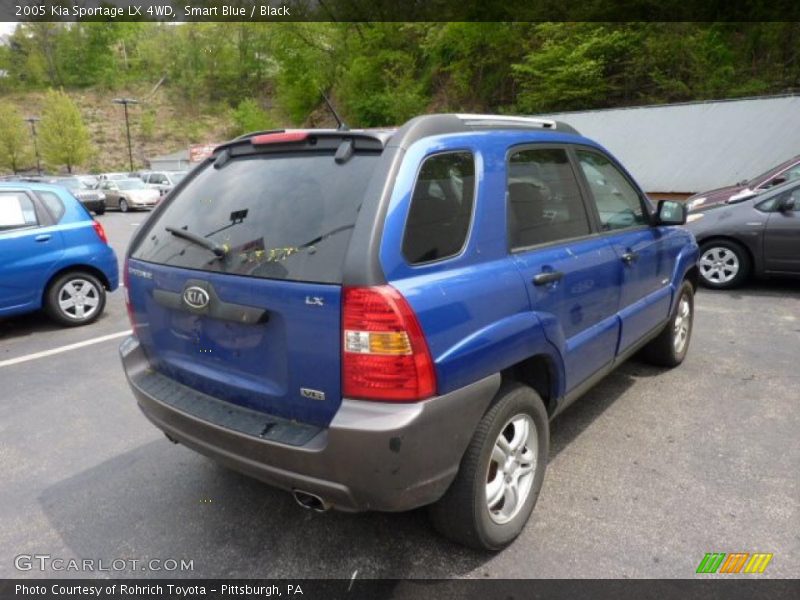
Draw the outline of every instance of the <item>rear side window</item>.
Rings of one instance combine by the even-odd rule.
[[[422,164],[413,192],[402,245],[403,255],[410,264],[419,264],[444,259],[458,254],[464,246],[469,229],[474,202],[475,184],[475,168],[473,155],[469,152],[453,152],[430,156]]]
[[[508,168],[507,210],[510,249],[515,250],[541,244],[588,235],[591,231],[588,216],[565,149],[544,148],[520,150],[510,154]]]
[[[55,193],[43,191],[38,192],[39,197],[52,217],[54,222],[59,222],[65,211],[64,205],[60,198]]]
[[[341,283],[343,262],[365,190],[379,159],[379,154],[357,153],[343,164],[335,163],[333,153],[254,154],[231,159],[218,168],[212,165],[205,167],[173,198],[156,219],[152,219],[131,256],[144,261],[192,269],[263,278],[325,283]],[[207,248],[170,233],[167,227],[183,230],[206,239],[228,250],[220,259]]]
[[[10,230],[38,225],[34,204],[25,194],[19,193],[0,193],[0,231]]]
[[[647,217],[643,209],[642,202],[640,195],[623,174],[609,159],[597,153],[581,150],[576,150],[578,159],[592,193],[599,215],[601,227],[604,231],[609,231],[648,224]]]

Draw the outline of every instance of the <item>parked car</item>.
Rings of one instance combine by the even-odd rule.
[[[0,187],[0,318],[44,309],[47,314],[60,324],[68,326],[85,325],[97,319],[104,310],[107,291],[114,291],[118,285],[117,257],[109,245],[102,225],[93,219],[77,199],[61,186],[24,183],[2,183]]]
[[[702,207],[707,207],[754,196],[759,194],[766,190],[783,183],[800,179],[800,154],[791,159],[774,167],[763,173],[751,179],[741,181],[733,185],[694,195],[687,199],[688,206],[690,210]]]
[[[160,195],[156,190],[149,189],[140,179],[120,179],[118,180],[106,180],[101,182],[100,188],[106,196],[106,205],[110,208],[118,208],[122,213],[134,209],[152,208],[158,202]]]
[[[153,171],[142,174],[142,179],[149,188],[158,190],[160,195],[164,195],[173,189],[175,185],[183,179],[186,175],[186,171]]]
[[[89,210],[98,215],[104,214],[106,209],[106,198],[104,193],[99,190],[89,188],[77,177],[61,177],[48,180],[49,183],[60,185],[66,188]]]
[[[701,283],[711,288],[724,289],[738,286],[752,274],[760,277],[773,276],[800,276],[800,180],[794,180],[756,196],[690,213],[688,227],[694,234],[700,246],[699,270]]]
[[[100,180],[99,180],[98,176],[87,174],[80,174],[75,176],[84,186],[90,189],[96,189],[99,185]]]
[[[132,178],[127,173],[121,172],[110,172],[108,173],[104,173],[97,176],[98,182],[98,188],[102,183],[104,181],[115,181]]]
[[[548,458],[549,420],[636,351],[655,364],[674,368],[685,359],[692,331],[697,245],[685,227],[685,205],[663,200],[656,209],[610,153],[564,124],[530,118],[483,115],[429,115],[413,119],[397,130],[301,130],[255,134],[222,145],[156,208],[131,241],[124,271],[129,312],[134,332],[120,347],[123,367],[141,410],[172,440],[292,493],[299,504],[310,509],[402,511],[426,505],[438,530],[465,545],[495,550],[513,541],[528,520],[541,487]]]

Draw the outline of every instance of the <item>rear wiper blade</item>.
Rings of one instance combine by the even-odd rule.
[[[196,244],[207,249],[213,253],[219,258],[226,256],[228,252],[228,248],[208,239],[196,234],[192,233],[185,229],[181,229],[170,227],[169,226],[164,228],[171,234]]]

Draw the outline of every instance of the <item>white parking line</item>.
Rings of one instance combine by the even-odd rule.
[[[111,334],[56,348],[40,352],[34,353],[11,359],[0,361],[0,368],[14,365],[38,359],[100,343],[131,334],[131,330],[127,330]]]

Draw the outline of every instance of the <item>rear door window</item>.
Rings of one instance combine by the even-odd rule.
[[[56,223],[60,221],[65,211],[64,205],[60,198],[54,192],[40,191],[38,193],[39,197]]]
[[[341,283],[344,258],[364,193],[379,158],[377,153],[357,153],[343,164],[336,163],[333,154],[306,153],[250,155],[231,159],[218,168],[212,165],[206,166],[173,198],[156,219],[151,220],[132,256],[140,260],[179,267],[262,278],[325,283]],[[225,257],[219,258],[207,248],[170,233],[166,228],[180,229],[208,240],[226,249]]]
[[[452,152],[429,156],[423,163],[415,184],[405,230],[402,248],[405,257],[409,264],[419,264],[443,259],[459,254],[465,244],[470,224],[474,200],[475,168],[473,155],[469,152]]]
[[[510,249],[516,250],[540,244],[584,236],[591,232],[588,216],[581,196],[576,178],[565,150],[561,148],[543,148],[539,149],[524,149],[513,152],[509,157],[508,168],[507,207]]]

